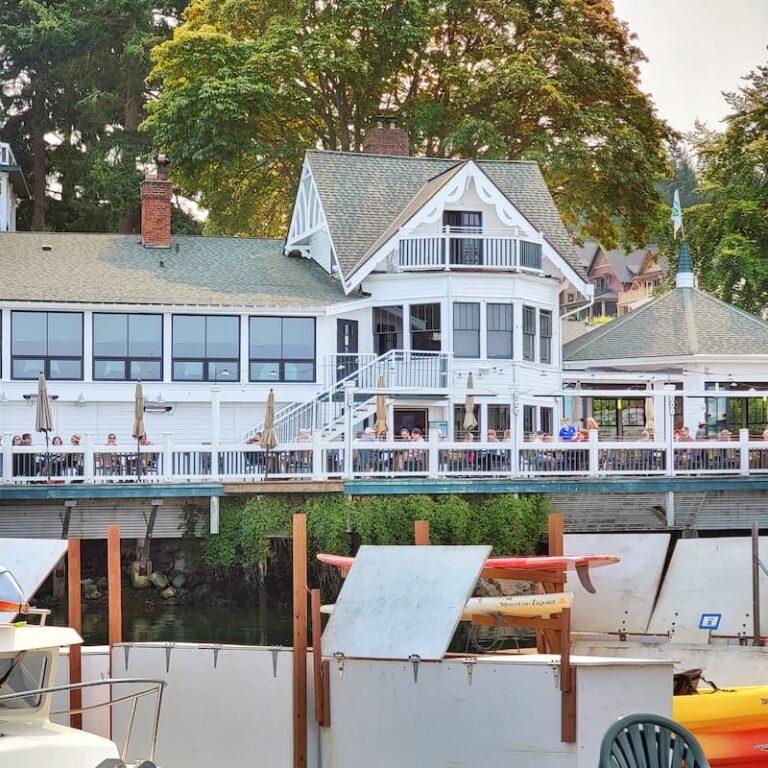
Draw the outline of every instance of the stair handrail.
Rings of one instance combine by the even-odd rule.
[[[274,419],[276,427],[278,422],[287,419],[291,414],[322,400],[324,397],[331,398],[335,395],[343,392],[345,383],[351,381],[375,366],[380,365],[395,357],[396,353],[401,353],[404,351],[393,349],[371,360],[310,399],[299,403],[292,403],[276,412]],[[242,437],[242,441],[246,442],[255,434],[264,430],[263,420],[259,425],[248,430]]]

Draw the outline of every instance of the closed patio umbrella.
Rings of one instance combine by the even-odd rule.
[[[274,398],[274,391],[270,389],[266,405],[264,420],[264,429],[261,438],[261,447],[266,450],[272,450],[277,446],[278,442],[276,433],[274,427],[275,405]]]
[[[470,391],[474,388],[472,372],[469,372],[467,379],[467,394],[465,400],[463,426],[464,430],[471,431],[477,427],[478,423],[475,414],[475,407],[474,398]]]
[[[579,424],[582,420],[582,399],[580,395],[574,394],[572,401],[572,405],[571,422],[578,431],[579,428]],[[577,382],[575,389],[580,392],[580,382]]]
[[[645,397],[645,429],[653,439],[655,430],[655,399],[652,397]],[[653,388],[652,383],[648,382],[645,388],[650,392]]]
[[[144,401],[143,386],[141,381],[137,381],[135,392],[134,417],[134,422],[132,434],[133,438],[137,440],[137,476],[141,477],[141,456],[140,452],[141,440],[146,437],[146,432],[144,422]]]
[[[382,393],[378,393],[376,401],[376,420],[374,428],[377,435],[387,434],[388,430],[386,395]],[[382,374],[378,380],[378,388],[383,389],[384,385],[384,377]]]
[[[51,470],[51,465],[49,451],[49,434],[53,429],[53,422],[51,406],[51,402],[47,390],[47,383],[44,374],[41,372],[38,379],[38,391],[37,395],[35,429],[36,431],[45,433],[46,446],[46,463],[48,479],[50,480]]]

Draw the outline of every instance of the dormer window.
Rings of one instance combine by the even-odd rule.
[[[466,237],[467,234],[482,234],[482,213],[474,211],[464,211],[446,210],[443,214],[443,224],[449,234],[454,232],[455,236],[449,238],[449,263],[453,265],[471,266],[483,264],[483,245],[482,240],[478,238]]]

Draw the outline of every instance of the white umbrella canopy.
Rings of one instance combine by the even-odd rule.
[[[655,431],[655,399],[652,397],[645,397],[645,429],[652,438]],[[645,386],[648,391],[652,390],[652,384],[650,382]]]
[[[465,430],[470,431],[476,428],[478,424],[475,414],[475,409],[474,396],[470,393],[474,386],[472,373],[470,372],[467,378],[467,394],[465,400],[463,426]]]
[[[278,443],[277,436],[274,427],[275,404],[274,391],[270,389],[267,401],[264,419],[264,429],[262,433],[260,445],[263,449],[268,451],[274,449]]]
[[[38,388],[36,408],[36,413],[35,430],[38,432],[46,432],[46,444],[48,439],[48,433],[53,431],[53,421],[50,397],[47,390],[47,383],[44,374],[41,372],[38,379]]]

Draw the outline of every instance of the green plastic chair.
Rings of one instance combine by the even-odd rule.
[[[601,744],[599,768],[711,768],[700,746],[693,735],[684,727],[672,720],[662,716],[650,714],[634,714],[623,717],[610,726],[603,738]]]

